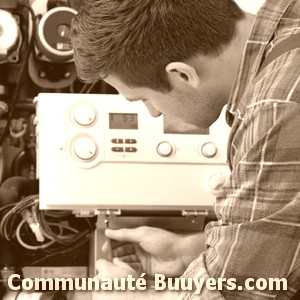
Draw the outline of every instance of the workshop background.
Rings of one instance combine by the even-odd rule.
[[[53,277],[57,276],[76,277],[87,277],[89,260],[89,242],[91,234],[95,228],[95,218],[76,218],[71,211],[64,211],[52,213],[48,211],[40,211],[38,204],[38,180],[36,180],[36,120],[34,98],[40,93],[115,93],[101,81],[92,85],[84,84],[77,80],[75,68],[72,58],[72,51],[68,37],[71,21],[75,14],[81,1],[68,1],[58,0],[54,1],[0,0],[0,184],[0,299],[16,299],[17,292],[10,291],[7,287],[7,279],[9,275],[18,273],[24,277]]]

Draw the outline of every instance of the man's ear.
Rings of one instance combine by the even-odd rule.
[[[186,84],[190,86],[191,87],[196,88],[198,87],[200,83],[200,79],[195,68],[194,67],[182,62],[170,62],[166,67],[166,72],[168,73],[168,77],[173,86],[177,86],[181,84]]]

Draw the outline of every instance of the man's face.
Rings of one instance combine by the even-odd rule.
[[[174,87],[170,92],[164,93],[145,87],[129,87],[125,84],[115,75],[110,75],[104,79],[105,81],[112,86],[129,101],[143,101],[152,116],[156,117],[162,114],[179,119],[184,122],[194,125],[200,128],[208,128],[218,117],[224,104],[224,99],[222,99],[216,88],[209,87],[209,84],[196,89],[191,87],[183,88]]]

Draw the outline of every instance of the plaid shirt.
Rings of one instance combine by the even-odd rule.
[[[286,278],[288,282],[288,291],[257,290],[226,290],[225,284],[222,291],[211,291],[204,288],[199,296],[193,293],[183,292],[179,299],[203,299],[207,300],[218,299],[242,300],[261,299],[289,299],[300,287],[300,47],[285,53],[273,61],[258,74],[259,68],[264,58],[280,42],[291,35],[300,32],[300,1],[286,0],[268,0],[258,13],[245,49],[235,85],[228,104],[227,119],[232,128],[228,146],[228,160],[232,172],[216,199],[215,211],[219,221],[210,223],[206,228],[206,252],[202,253],[189,267],[183,276],[197,278],[235,278],[241,287],[247,278]]]

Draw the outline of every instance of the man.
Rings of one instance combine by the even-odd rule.
[[[162,272],[168,276],[180,276],[184,271],[183,278],[234,278],[238,286],[232,290],[226,280],[218,291],[203,287],[200,295],[192,291],[166,291],[161,294],[150,289],[139,293],[110,293],[100,292],[94,295],[100,299],[124,298],[137,299],[267,299],[290,299],[300,286],[300,106],[300,48],[287,49],[272,59],[266,66],[262,66],[284,40],[300,32],[300,2],[291,0],[267,0],[256,17],[243,11],[231,0],[86,0],[74,21],[71,35],[73,42],[78,73],[83,80],[93,81],[101,78],[114,87],[130,101],[143,101],[154,117],[164,113],[200,127],[208,127],[217,119],[223,106],[227,103],[227,120],[232,128],[228,149],[228,159],[231,175],[216,198],[215,210],[218,220],[209,224],[206,229],[206,252],[200,253],[201,235],[183,237],[159,229],[144,227],[130,230],[106,231],[108,237],[126,243],[114,250],[115,259],[113,263],[102,261],[98,262],[98,277],[121,277],[130,274],[139,277],[142,272],[152,275]],[[270,286],[263,288],[259,285],[245,286],[250,277],[256,283],[260,279],[287,278],[287,290],[275,290]]]

